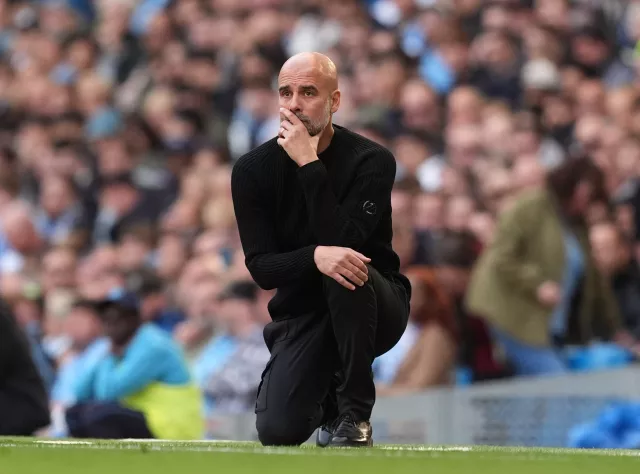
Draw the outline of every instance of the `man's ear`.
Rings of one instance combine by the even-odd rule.
[[[334,114],[338,111],[340,104],[341,97],[341,93],[340,90],[337,90],[332,93],[332,98],[331,96],[332,101],[331,106],[331,113]]]

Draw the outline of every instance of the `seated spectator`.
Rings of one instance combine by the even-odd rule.
[[[502,215],[492,243],[482,256],[473,273],[467,299],[469,309],[487,320],[518,375],[540,375],[564,373],[568,370],[567,363],[557,348],[568,344],[585,344],[597,338],[609,340],[615,336],[620,326],[618,311],[612,294],[599,271],[592,263],[585,220],[590,205],[605,196],[602,173],[592,161],[585,157],[574,157],[550,173],[544,189],[526,194]]]
[[[472,269],[476,261],[480,244],[476,238],[468,232],[447,230],[441,234],[434,247],[434,253],[437,257],[433,269],[437,278],[437,282],[450,302],[458,332],[458,351],[456,356],[457,372],[457,383],[461,384],[505,377],[509,373],[503,363],[494,356],[494,348],[493,339],[484,321],[465,307],[464,302]]]
[[[215,316],[217,312],[217,296],[220,291],[220,281],[209,274],[204,274],[202,279],[198,279],[187,283],[189,291],[185,289],[181,297],[181,306],[185,311],[186,319],[175,327],[173,338],[181,345],[193,370],[194,379],[197,385],[201,387],[209,372],[209,366],[218,364],[217,358],[212,355],[207,355],[209,350],[215,347],[216,336],[215,329]]]
[[[44,339],[45,329],[44,324],[44,300],[37,287],[33,287],[26,289],[19,298],[13,303],[13,309],[16,320],[20,328],[26,336],[31,350],[31,357],[45,386],[47,393],[51,390],[55,377],[55,362],[48,352]]]
[[[40,198],[40,204],[35,217],[35,221],[38,231],[48,243],[55,245],[65,244],[71,241],[81,225],[86,225],[82,207],[76,196],[71,181],[57,176],[51,176],[43,180]]]
[[[50,419],[46,392],[30,353],[29,344],[20,329],[8,305],[0,300],[0,436],[31,436],[38,430],[48,425]]]
[[[53,437],[65,436],[67,432],[66,425],[64,421],[64,411],[75,403],[75,383],[84,373],[92,371],[109,353],[109,341],[103,336],[102,323],[94,304],[86,299],[75,302],[64,323],[64,331],[69,336],[71,346],[59,362],[59,367],[56,379],[51,393],[51,405],[53,424],[49,433]]]
[[[204,383],[203,389],[208,402],[208,407],[218,413],[243,413],[253,411],[262,373],[270,355],[263,338],[264,325],[259,322],[261,318],[257,304],[258,287],[251,281],[237,281],[228,285],[219,295],[218,319],[222,330],[233,345],[233,349],[224,362],[219,364],[218,370],[211,371]]]
[[[632,257],[631,243],[625,239],[616,225],[610,222],[602,222],[592,227],[590,231],[590,240],[596,265],[605,276],[609,279],[620,310],[623,327],[633,336],[636,341],[640,341],[640,270],[637,263]]]
[[[75,382],[85,371],[92,370],[95,365],[108,355],[109,347],[109,342],[103,335],[102,322],[93,302],[86,300],[78,300],[73,306],[65,321],[65,332],[69,336],[71,345],[70,350],[65,354],[60,366],[53,388],[51,400],[54,405],[71,406],[75,401]]]
[[[193,383],[182,352],[165,332],[149,324],[144,324],[134,296],[126,294],[115,295],[96,304],[96,309],[102,318],[106,335],[110,341],[110,354],[77,381],[75,392],[76,404],[66,411],[66,420],[71,436],[83,438],[130,438],[199,439],[203,433],[202,405],[200,393]]]
[[[398,395],[414,393],[431,387],[450,384],[453,380],[453,374],[456,361],[458,334],[451,302],[438,283],[435,273],[427,267],[415,266],[408,269],[407,274],[412,286],[411,306],[408,326],[400,340],[391,350],[376,359],[374,366],[377,395]]]

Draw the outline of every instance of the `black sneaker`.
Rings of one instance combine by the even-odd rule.
[[[351,415],[346,415],[340,418],[340,422],[331,439],[328,446],[333,447],[369,447],[373,446],[372,433],[372,429],[371,424],[367,421],[356,422]]]
[[[328,446],[332,440],[334,434],[340,422],[340,418],[332,420],[332,421],[322,425],[318,429],[316,441],[316,446],[323,448]]]

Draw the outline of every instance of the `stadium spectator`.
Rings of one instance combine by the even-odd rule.
[[[76,381],[74,397],[76,403],[66,411],[66,420],[70,436],[84,438],[150,438],[173,439],[200,439],[203,435],[201,397],[192,380],[182,352],[162,330],[143,322],[135,296],[126,293],[95,303],[104,325],[105,333],[110,342],[110,353],[90,370],[81,374]]]
[[[109,341],[103,336],[102,323],[94,304],[86,300],[78,300],[73,305],[65,320],[65,333],[70,337],[70,347],[60,359],[58,363],[59,368],[56,380],[52,389],[51,397],[52,425],[48,434],[57,437],[68,435],[63,413],[76,402],[75,387],[78,379],[82,378],[84,374],[93,371],[98,363],[109,354]]]
[[[412,291],[419,292],[412,299],[409,323],[407,329],[396,346],[388,352],[377,358],[373,365],[377,392],[380,396],[408,394],[418,392],[431,387],[453,384],[454,380],[454,370],[456,362],[458,330],[451,301],[440,285],[435,272],[427,267],[414,266],[407,269],[407,275],[412,285]]]
[[[143,321],[151,323],[163,329],[169,333],[173,333],[177,325],[185,320],[185,316],[180,310],[170,307],[170,302],[164,286],[164,282],[154,272],[142,270],[129,275],[128,280],[128,290],[133,292],[140,297],[140,310]]]
[[[619,229],[612,222],[603,222],[592,226],[590,233],[590,240],[595,261],[601,272],[605,275],[612,286],[620,311],[623,326],[637,341],[640,337],[640,270],[637,264],[632,258],[632,251],[630,243],[623,236]]]
[[[567,365],[557,349],[569,343],[584,344],[596,338],[612,339],[620,328],[618,309],[606,280],[593,263],[585,221],[590,206],[605,196],[602,172],[585,157],[575,157],[549,174],[546,188],[521,197],[513,208],[502,215],[493,242],[481,258],[473,275],[468,295],[469,308],[489,322],[495,335],[504,347],[507,357],[518,375],[558,374],[567,371]]]
[[[257,304],[258,287],[251,281],[237,281],[228,285],[219,295],[218,319],[224,332],[233,342],[234,349],[216,372],[210,373],[203,386],[204,393],[212,408],[219,413],[248,413],[254,407],[261,375],[270,356],[262,336],[264,326],[259,320]]]

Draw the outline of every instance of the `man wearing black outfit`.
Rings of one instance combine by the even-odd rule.
[[[278,288],[268,306],[273,322],[265,327],[264,335],[271,357],[264,371],[256,403],[257,427],[260,441],[265,445],[297,445],[306,441],[319,425],[318,444],[322,446],[370,446],[372,433],[369,421],[375,398],[371,366],[375,357],[387,351],[396,344],[406,327],[411,289],[407,279],[399,273],[399,259],[391,247],[392,231],[390,198],[396,170],[395,158],[387,149],[332,122],[331,118],[340,105],[336,68],[328,57],[316,53],[303,53],[288,60],[280,71],[279,84],[281,127],[278,136],[243,156],[234,167],[232,178],[233,200],[247,266],[257,284],[265,289]]]
[[[47,394],[37,369],[31,357],[31,353],[28,342],[17,323],[8,305],[0,299],[0,436],[30,436],[36,431],[47,426],[50,420]]]

